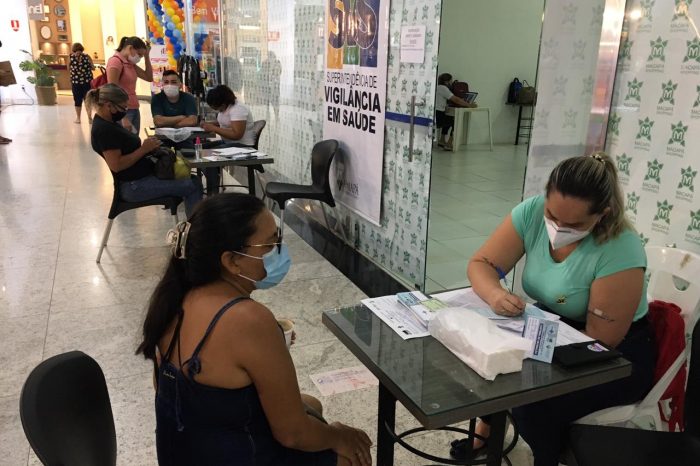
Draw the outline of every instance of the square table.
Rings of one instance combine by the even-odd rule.
[[[471,118],[471,114],[477,112],[486,112],[489,138],[489,143],[490,151],[493,151],[493,145],[491,119],[489,107],[448,107],[445,114],[454,116],[454,124],[452,132],[453,140],[452,150],[457,151],[462,144],[467,144],[468,140],[469,126]]]
[[[247,167],[248,174],[249,192],[252,196],[256,196],[255,179],[254,173],[256,168],[265,164],[270,164],[274,163],[274,158],[270,157],[247,159],[232,159],[217,161],[210,161],[203,158],[213,154],[214,149],[205,149],[201,150],[201,160],[195,159],[195,151],[192,149],[182,149],[181,152],[190,167],[202,170],[209,168],[219,168],[235,166]],[[207,183],[207,188],[208,194],[212,194],[218,192],[218,186],[210,188],[209,183]]]
[[[485,380],[465,364],[432,336],[404,340],[363,304],[324,312],[321,317],[324,324],[379,380],[377,452],[377,466],[393,466],[395,435],[395,407],[398,399],[426,429],[437,429],[491,413],[491,431],[488,444],[487,465],[500,465],[506,426],[506,413],[508,409],[627,377],[633,372],[631,363],[621,358],[574,368],[567,368],[526,359],[521,372],[498,375],[494,381]]]

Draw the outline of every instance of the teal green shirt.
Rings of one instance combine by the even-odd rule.
[[[522,279],[523,289],[533,299],[543,304],[562,316],[581,322],[586,320],[591,285],[594,280],[633,268],[646,268],[646,255],[640,238],[633,230],[626,230],[618,236],[598,245],[593,236],[589,235],[582,240],[576,248],[563,262],[557,263],[550,257],[549,240],[544,221],[544,197],[540,195],[525,200],[512,210],[512,221],[517,233],[523,241],[526,254],[526,263]],[[633,319],[635,321],[647,314],[646,281],[640,302]]]

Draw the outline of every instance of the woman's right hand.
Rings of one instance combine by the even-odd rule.
[[[511,317],[519,316],[523,313],[525,306],[525,302],[519,297],[511,293],[507,289],[500,288],[499,290],[495,291],[488,301],[489,305],[494,312],[500,315]]]
[[[149,153],[161,146],[162,143],[158,138],[154,137],[149,137],[143,141],[142,146],[146,152],[147,153]]]
[[[372,460],[370,450],[372,442],[364,431],[350,427],[338,422],[333,422],[329,426],[336,431],[337,443],[334,450],[338,455],[348,460],[352,466],[371,466]]]

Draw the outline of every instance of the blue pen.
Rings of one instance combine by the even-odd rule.
[[[507,275],[501,268],[496,265],[494,265],[495,270],[496,270],[499,277],[499,280],[502,280],[506,286],[506,287],[510,287],[509,286],[507,278]]]

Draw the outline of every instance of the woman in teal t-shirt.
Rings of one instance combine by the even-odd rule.
[[[512,211],[470,260],[467,273],[474,290],[496,313],[511,316],[520,314],[524,308],[523,300],[502,287],[501,280],[525,254],[526,262],[522,280],[524,291],[542,307],[561,316],[562,320],[618,350],[633,363],[633,374],[627,378],[513,409],[513,415],[521,434],[533,451],[536,466],[556,466],[566,439],[569,424],[579,418],[598,410],[613,406],[632,403],[642,399],[651,387],[655,360],[654,348],[646,316],[647,308],[645,276],[646,258],[641,240],[625,217],[623,198],[614,164],[606,154],[596,153],[591,156],[570,158],[557,165],[550,175],[545,195],[526,199]],[[477,433],[489,436],[488,418],[477,425]]]

